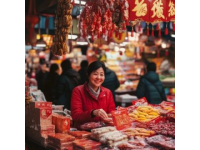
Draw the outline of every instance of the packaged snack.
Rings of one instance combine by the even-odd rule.
[[[67,133],[70,129],[70,119],[71,118],[67,117],[64,116],[59,115],[57,116],[56,117],[55,129],[57,133]]]
[[[73,142],[74,150],[80,150],[78,149],[83,150],[99,150],[101,145],[101,143],[97,142],[87,139],[79,139],[81,140],[76,140]]]
[[[84,131],[69,131],[68,133],[71,135],[76,137],[77,138],[85,138],[90,136],[92,134],[90,132]]]
[[[56,134],[50,134],[48,135],[48,139],[49,141],[53,141],[55,143],[61,144],[62,143],[66,143],[72,141],[76,140],[75,139],[75,137],[68,134],[58,133],[54,133]]]
[[[104,125],[100,122],[88,122],[90,123],[86,123],[80,126],[81,129],[84,130],[89,130],[101,127]]]

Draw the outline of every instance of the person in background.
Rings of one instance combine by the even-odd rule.
[[[83,60],[81,63],[81,68],[78,72],[80,76],[81,79],[80,82],[81,85],[85,83],[87,80],[87,73],[88,61],[87,60]]]
[[[120,104],[116,102],[115,95],[115,90],[119,88],[120,84],[115,72],[111,70],[107,67],[106,68],[105,75],[105,79],[102,85],[104,87],[109,88],[107,89],[111,90],[115,103],[116,106],[120,106]]]
[[[143,76],[140,79],[136,92],[138,98],[146,97],[147,101],[151,104],[159,104],[164,100],[166,100],[166,97],[163,85],[162,84],[157,73],[156,72],[156,64],[153,62],[151,62],[147,64],[147,73]]]
[[[58,80],[57,91],[58,95],[58,99],[56,104],[58,105],[62,105],[69,110],[70,110],[71,102],[71,94],[73,89],[80,84],[80,76],[76,70],[72,69],[71,63],[69,59],[65,59],[61,64],[62,70],[63,71],[61,75]]]
[[[61,67],[57,64],[52,64],[50,67],[50,71],[45,81],[44,89],[44,93],[46,100],[55,104],[56,104],[57,97],[57,93],[56,89],[59,76],[61,75],[62,71]]]
[[[109,121],[113,120],[108,117],[108,114],[112,112],[111,111],[115,110],[115,104],[113,99],[112,92],[108,89],[101,86],[105,79],[105,66],[102,62],[98,61],[93,61],[88,67],[88,72],[87,70],[88,77],[88,81],[83,85],[77,86],[73,91],[71,101],[71,113],[76,127],[78,127],[82,124],[88,122]]]
[[[36,74],[36,78],[38,86],[38,89],[42,91],[43,93],[44,91],[44,83],[46,79],[48,73],[47,68],[48,70],[46,62],[42,62],[44,63],[40,64],[40,69]]]

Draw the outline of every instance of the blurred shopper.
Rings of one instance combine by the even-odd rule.
[[[162,84],[157,73],[156,72],[156,64],[153,62],[149,62],[147,66],[147,73],[145,75],[141,77],[136,91],[138,99],[139,98],[146,97],[146,98],[150,104],[158,104],[162,102],[164,100],[166,100],[166,97],[163,85]]]
[[[105,79],[102,85],[103,86],[109,89],[110,90],[111,90],[115,103],[116,106],[119,106],[120,104],[121,103],[117,103],[115,97],[115,90],[119,88],[120,84],[115,72],[111,70],[107,67],[106,68],[105,75]]]
[[[36,78],[38,86],[38,89],[42,91],[43,93],[44,91],[44,83],[48,74],[48,71],[46,70],[48,70],[46,62],[42,62],[44,63],[40,64],[40,69],[36,74]]]
[[[56,101],[58,97],[57,94],[57,89],[56,91],[59,76],[61,75],[62,71],[61,67],[57,64],[52,64],[50,68],[50,71],[45,81],[44,90],[44,94],[47,101],[52,102],[55,104],[56,104]]]
[[[83,60],[81,63],[81,68],[78,72],[80,76],[81,79],[80,82],[81,85],[85,83],[87,80],[87,73],[88,61],[87,60]]]
[[[77,71],[73,70],[71,64],[70,60],[68,58],[61,63],[62,71],[63,71],[60,77],[59,77],[57,90],[59,98],[58,96],[58,99],[57,104],[60,105],[64,105],[65,107],[66,108],[70,110],[71,100],[71,95],[73,88],[80,84],[80,76]]]

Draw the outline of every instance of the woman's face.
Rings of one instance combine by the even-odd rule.
[[[97,88],[101,86],[101,85],[104,81],[105,77],[103,68],[102,67],[92,72],[89,77],[89,81],[90,85],[94,88]]]

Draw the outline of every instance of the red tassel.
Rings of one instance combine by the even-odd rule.
[[[141,32],[141,25],[139,23],[138,31]]]
[[[75,1],[73,0],[72,2],[73,8],[75,5]]]
[[[157,22],[156,30],[160,30],[159,22],[158,24]]]
[[[95,50],[95,54],[97,55],[98,54],[98,50]]]
[[[154,28],[152,26],[152,29],[151,36],[154,37]]]
[[[100,32],[98,32],[98,38],[100,38]]]
[[[132,25],[131,36],[132,37],[134,37],[133,27]]]
[[[119,55],[123,55],[123,52],[121,51],[119,51]]]
[[[112,30],[110,30],[109,33],[109,37],[112,38],[113,34]]]
[[[169,55],[169,51],[167,49],[165,52],[165,56],[168,56]]]
[[[173,29],[175,32],[175,23],[173,23]]]
[[[116,30],[115,29],[115,24],[113,22],[112,27],[112,31]]]
[[[147,36],[149,36],[149,28],[147,26]]]
[[[106,31],[105,27],[103,27],[102,32],[104,35],[106,32]]]
[[[117,39],[121,40],[122,38],[122,32],[119,32],[119,38]]]
[[[126,25],[128,26],[129,25],[129,21],[127,19],[126,21]]]
[[[115,37],[117,37],[118,39],[119,34],[117,30],[115,33]]]
[[[168,29],[166,25],[165,31],[165,35],[168,35]]]
[[[126,25],[127,24],[123,23],[123,30],[126,30]]]
[[[161,36],[161,30],[160,28],[158,35],[160,38]]]
[[[94,37],[92,33],[91,40],[94,41]]]

